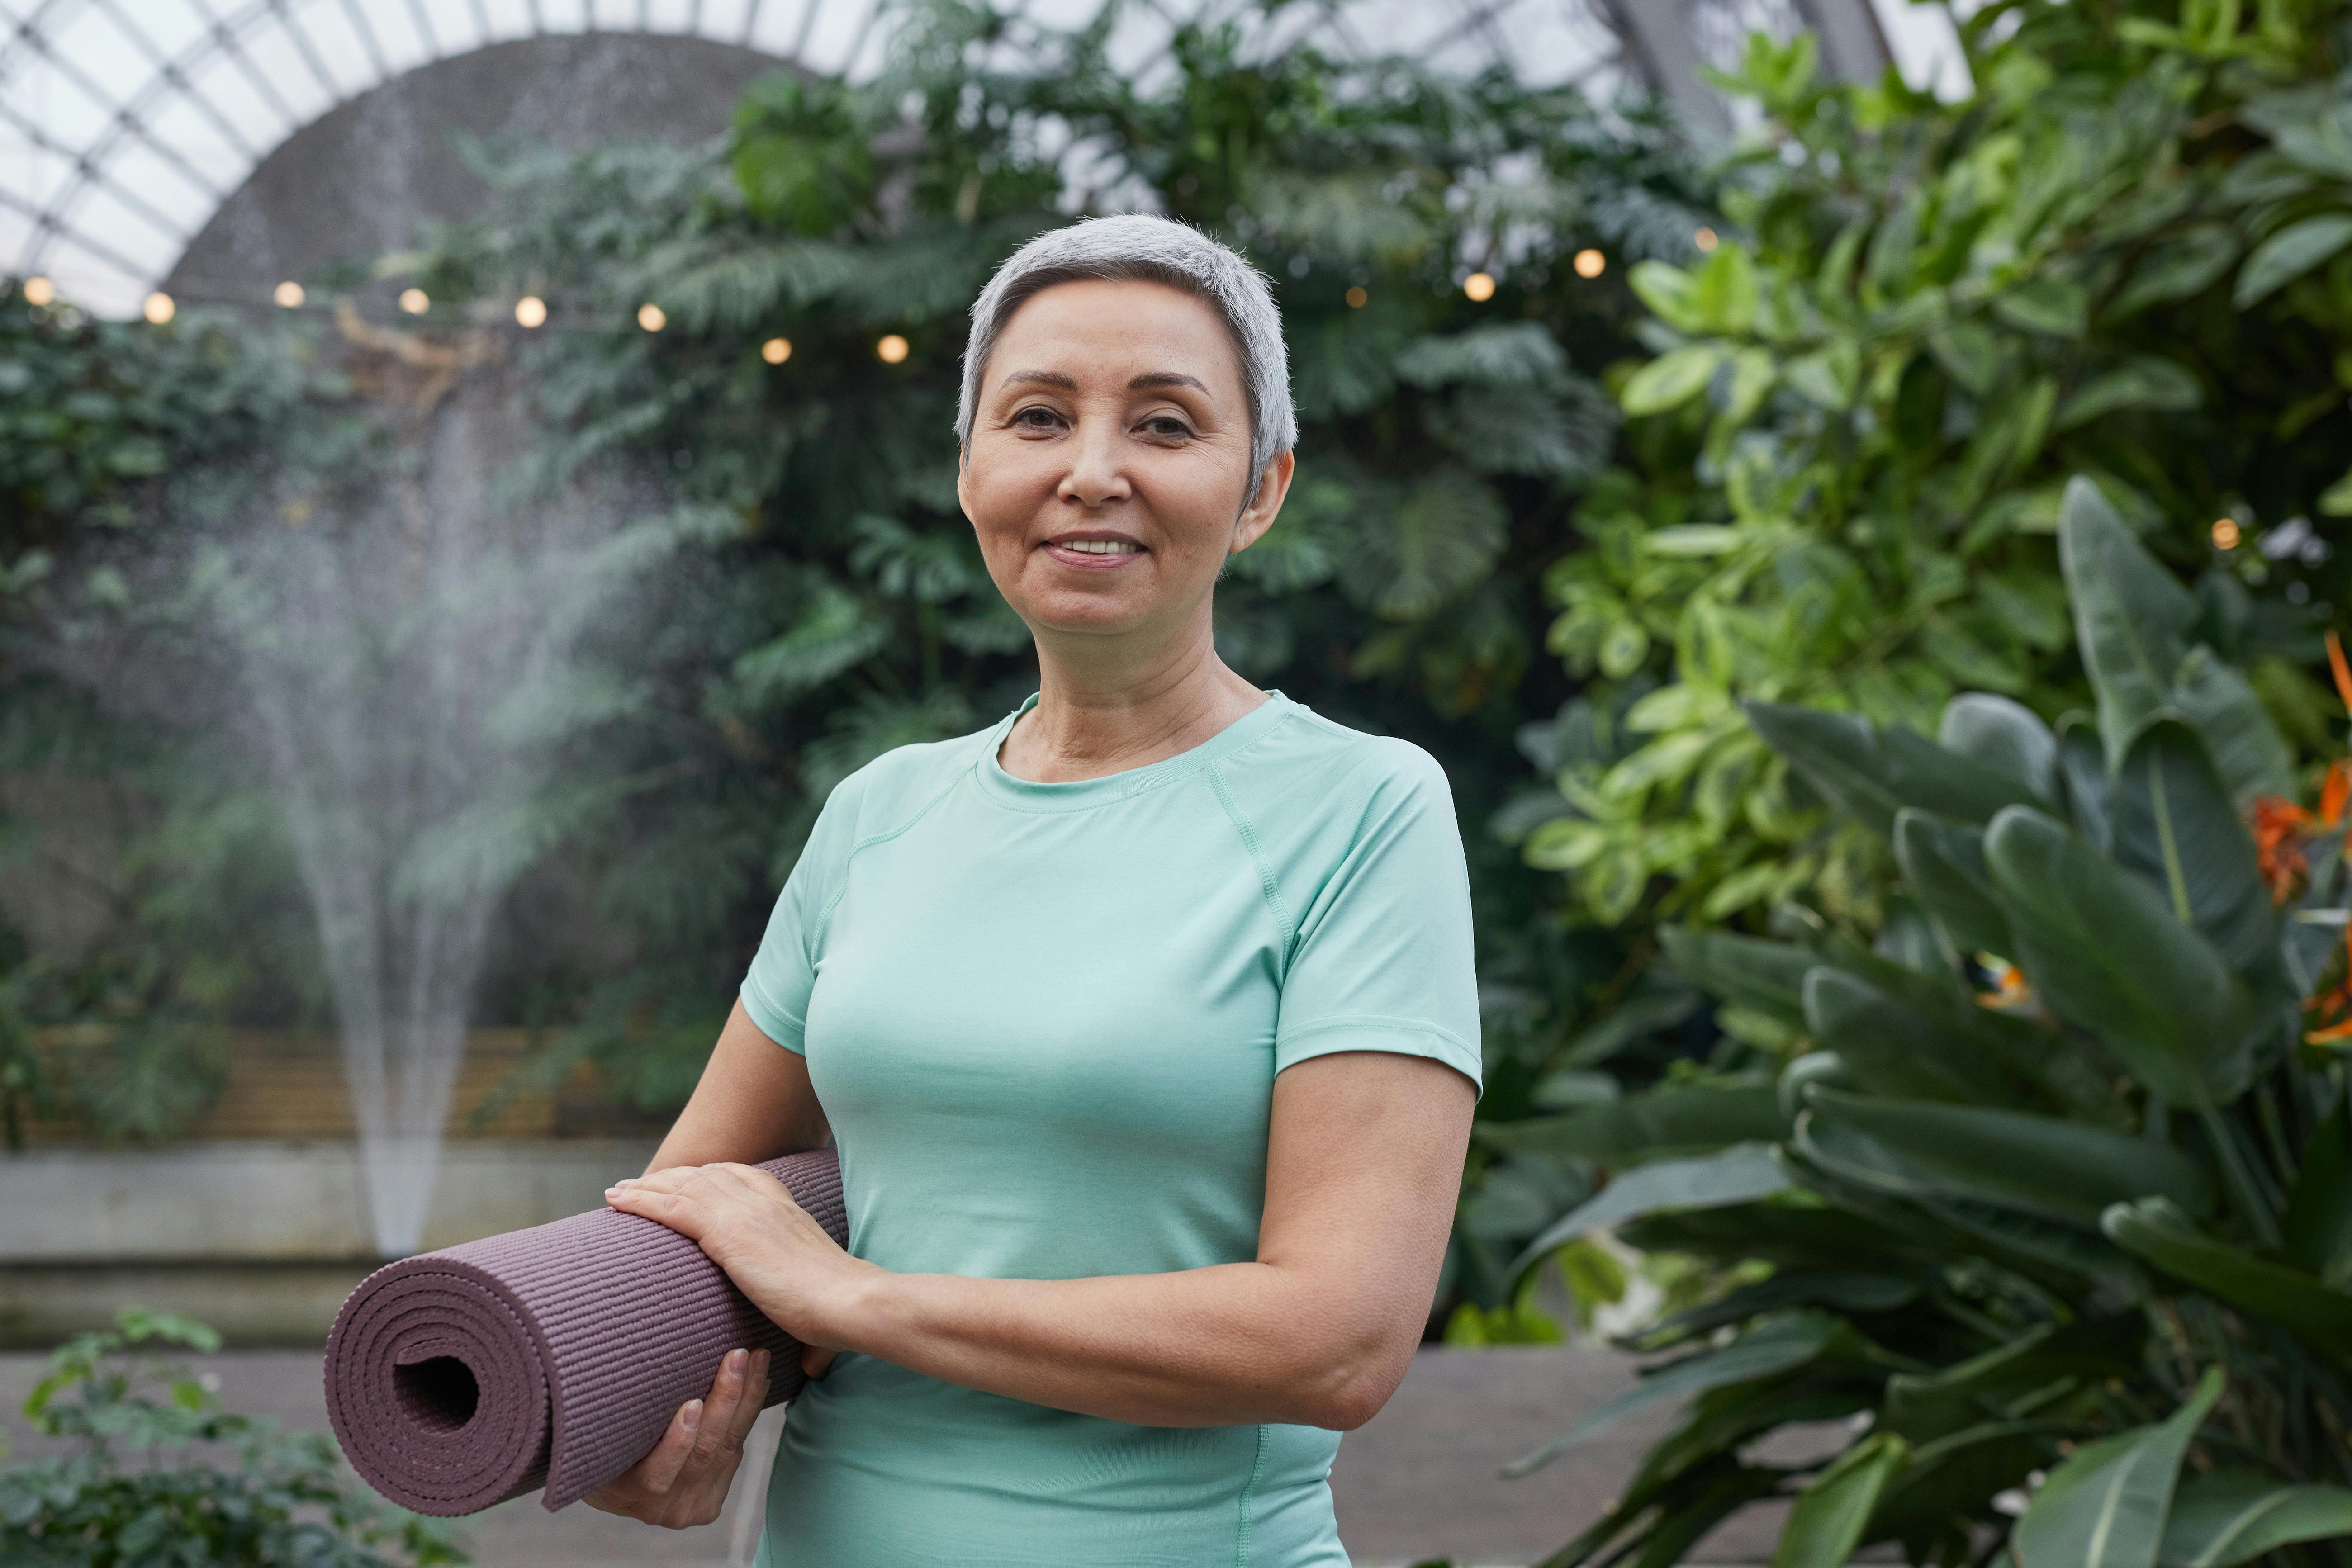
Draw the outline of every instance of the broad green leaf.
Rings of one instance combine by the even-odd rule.
[[[1913,1007],[1850,974],[1824,965],[1807,974],[1803,992],[1809,1029],[1817,1044],[1836,1053],[1847,1074],[1868,1094],[1979,1104],[2014,1103],[2019,1087],[2012,1078],[1970,1037],[1932,1014]]]
[[[2242,311],[2352,245],[2352,216],[2331,214],[2304,219],[2273,235],[2258,246],[2242,268],[2233,293],[2233,304]]]
[[[1727,356],[1725,350],[1710,344],[1693,344],[1674,350],[1643,366],[1627,380],[1620,395],[1621,405],[1629,416],[1640,416],[1660,413],[1677,406],[1704,391]]]
[[[2236,1096],[2253,1071],[2252,1036],[2258,1012],[2253,994],[2210,943],[2176,918],[2168,903],[2147,884],[2100,856],[2057,822],[2028,808],[2011,808],[1995,818],[1986,838],[1986,859],[2017,951],[2011,954],[2045,1003],[2062,1017],[2097,1033],[2143,1085],[2178,1106],[2221,1104]]]
[[[1797,1499],[1772,1558],[1772,1568],[1844,1568],[1860,1542],[1887,1482],[1907,1461],[1910,1447],[1900,1436],[1875,1433],[1853,1447],[1808,1484]]]
[[[2070,339],[2082,336],[2087,328],[2088,295],[2081,284],[2061,278],[2043,274],[1997,298],[1993,305],[1994,314],[2010,324],[2028,332]]]
[[[1881,1429],[1899,1433],[1918,1447],[2011,1413],[2019,1400],[2044,1390],[2065,1377],[2095,1381],[2137,1374],[2146,1319],[2137,1312],[2118,1316],[2085,1318],[2064,1327],[2041,1326],[1963,1362],[1928,1371],[1897,1373],[1888,1379],[1881,1414]]]
[[[2110,768],[2120,762],[2130,738],[2167,702],[2183,656],[2181,635],[2197,612],[2194,599],[2129,532],[2113,507],[2092,481],[2077,476],[2067,487],[2060,535],[2062,563],[2073,603],[2080,650],[2098,699],[2099,725]]]
[[[2268,710],[2242,674],[2201,645],[2189,649],[2175,679],[2169,702],[2197,732],[2241,810],[2260,795],[2292,798],[2295,793],[2293,754]]]
[[[1650,1352],[1770,1312],[1799,1306],[1827,1307],[1845,1313],[1894,1311],[1918,1297],[1924,1286],[1918,1275],[1829,1270],[1788,1269],[1751,1285],[1742,1286],[1706,1305],[1676,1314],[1639,1333],[1637,1348]]]
[[[1745,247],[1725,243],[1699,268],[1694,280],[1693,301],[1706,329],[1717,333],[1737,336],[1747,334],[1753,322],[1759,297],[1756,268]]]
[[[2006,697],[1980,692],[1964,692],[1949,700],[1941,717],[1937,741],[1943,749],[2018,779],[2044,801],[2056,801],[2056,740],[2050,727],[2023,704]]]
[[[2222,1371],[2209,1370],[2189,1399],[2167,1421],[2084,1446],[2052,1473],[2015,1527],[2011,1540],[2021,1568],[2154,1568],[2178,1477],[2188,1447],[2222,1392]]]
[[[2283,1222],[2284,1249],[2291,1262],[2338,1289],[2352,1283],[2352,1134],[2346,1110],[2340,1106],[2324,1121],[2305,1142]]]
[[[2200,1214],[2211,1211],[2212,1188],[2195,1163],[2177,1149],[2123,1132],[2010,1110],[1850,1094],[1815,1086],[1805,1091],[1815,1142],[1839,1158],[1851,1157],[1822,1137],[1830,1127],[1853,1131],[1874,1141],[1901,1163],[1886,1171],[1953,1193],[2095,1229],[2109,1205],[2160,1194]]]
[[[2219,279],[2239,255],[2239,242],[2228,226],[2217,224],[2201,226],[2152,247],[2134,268],[2130,280],[2109,311],[2117,318],[2150,305],[2194,296]]]
[[[1486,1124],[1478,1130],[1485,1142],[1516,1151],[1571,1155],[1612,1166],[1663,1155],[1713,1152],[1736,1143],[1777,1141],[1787,1130],[1774,1089],[1763,1087],[1664,1087],[1622,1095],[1560,1115]]]
[[[1606,1189],[1541,1232],[1511,1265],[1513,1273],[1528,1267],[1565,1242],[1621,1222],[1663,1210],[1729,1205],[1785,1191],[1790,1184],[1766,1144],[1749,1142],[1703,1158],[1660,1161],[1640,1166],[1615,1176]]]
[[[2062,718],[2058,730],[2058,774],[2069,820],[2084,840],[2103,854],[2112,847],[2111,802],[2112,789],[2102,742],[2097,739],[2095,721],[2078,710]]]
[[[2264,1476],[2239,1470],[2221,1470],[2182,1479],[2174,1498],[2157,1558],[2160,1568],[2232,1568],[2283,1547],[2299,1542],[2352,1537],[2352,1491],[2332,1486],[2288,1485]]]
[[[1668,960],[1682,977],[1723,1000],[1768,1014],[1796,1028],[1804,1026],[1801,990],[1804,974],[1821,960],[1809,950],[1796,944],[1684,927],[1662,927],[1658,934]]]
[[[1823,1313],[1801,1312],[1761,1322],[1722,1349],[1698,1353],[1647,1373],[1633,1387],[1596,1407],[1565,1433],[1504,1468],[1505,1476],[1520,1477],[1544,1467],[1563,1453],[1610,1430],[1631,1415],[1710,1390],[1775,1374],[1817,1359],[1852,1331]]]
[[[1962,955],[1984,952],[2005,955],[2011,944],[2009,929],[1994,896],[1990,876],[1983,858],[1983,830],[1908,806],[1897,814],[1894,837],[1896,860],[1906,884]]]
[[[2276,971],[2281,931],[2268,888],[2262,879],[2253,842],[2198,736],[2179,721],[2163,717],[2147,725],[2134,742],[2118,773],[2112,798],[2114,859],[2145,878],[2160,892],[2177,918],[2200,931],[2240,973],[2257,978]]]
[[[1696,287],[1691,275],[1663,261],[1652,259],[1638,262],[1629,270],[1628,282],[1635,295],[1664,321],[1680,332],[1695,335],[1706,331],[1706,323],[1696,304]]]
[[[2063,433],[2113,412],[2126,410],[2189,412],[2202,406],[2203,386],[2193,374],[2175,362],[2150,355],[2138,355],[2086,383],[2065,399],[2055,415],[2054,427]]]
[[[2352,1355],[2352,1294],[2331,1289],[2309,1275],[2263,1258],[2203,1233],[2180,1209],[2160,1196],[2115,1205],[2103,1215],[2102,1226],[2112,1241],[2158,1268],[2243,1311],[2278,1322],[2338,1357]]]
[[[1879,732],[1861,717],[1801,707],[1754,702],[1744,705],[1751,725],[1825,800],[1883,834],[1891,834],[1895,812],[1910,805],[1966,821],[1982,822],[2006,805],[2032,803],[2038,798],[2023,782],[1986,764],[1951,753],[1912,731],[1897,727]]]

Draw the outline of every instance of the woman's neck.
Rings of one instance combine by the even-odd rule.
[[[1124,772],[1180,754],[1209,740],[1265,700],[1266,694],[1230,669],[1216,655],[1209,625],[1202,624],[1196,636],[1140,658],[1121,659],[1099,639],[1065,650],[1052,638],[1039,639],[1040,696],[1001,744],[999,763],[1013,776],[1036,783],[1066,783]]]

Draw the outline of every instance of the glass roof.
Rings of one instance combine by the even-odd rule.
[[[887,0],[0,0],[0,271],[48,275],[63,296],[105,314],[131,314],[219,206],[271,150],[332,108],[416,67],[512,39],[592,32],[688,35],[745,47],[818,72],[859,78],[877,70],[887,46]],[[1474,68],[1506,61],[1530,82],[1583,81],[1601,93],[1640,81],[1640,68],[1608,21],[1610,0],[1310,0],[1280,12],[1269,46],[1306,34],[1342,57],[1402,51],[1442,68]],[[1113,49],[1121,67],[1147,76],[1181,20],[1242,12],[1244,0],[1129,0]],[[1101,0],[997,0],[1004,9],[1058,25],[1090,18]],[[1799,0],[1743,0],[1742,8],[1794,12]]]

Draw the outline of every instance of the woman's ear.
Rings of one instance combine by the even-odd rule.
[[[1253,544],[1271,528],[1283,504],[1296,471],[1295,453],[1285,450],[1269,462],[1260,476],[1256,490],[1244,505],[1237,518],[1229,553],[1236,553]]]
[[[968,449],[964,444],[959,443],[955,487],[959,506],[968,521],[972,521],[971,511],[967,493],[967,486],[969,476]]]

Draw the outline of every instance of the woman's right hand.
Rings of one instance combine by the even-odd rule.
[[[719,1517],[742,1455],[744,1442],[761,1412],[769,1387],[769,1352],[736,1349],[725,1355],[708,1396],[683,1404],[656,1447],[631,1468],[584,1498],[592,1507],[668,1529],[683,1529],[712,1522]]]

